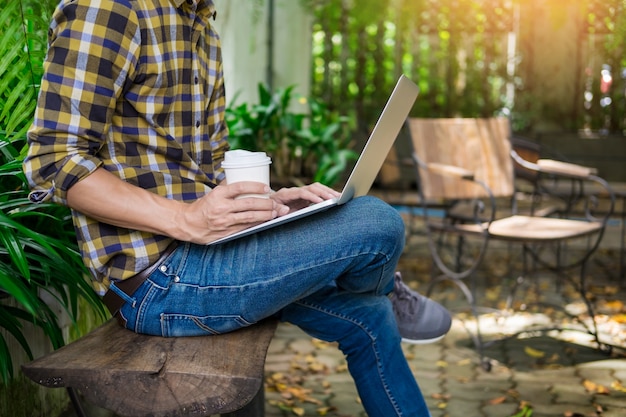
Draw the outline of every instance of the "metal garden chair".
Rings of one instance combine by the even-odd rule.
[[[590,334],[600,348],[610,348],[598,335],[595,310],[587,289],[586,272],[587,262],[598,247],[614,203],[614,196],[608,183],[596,175],[594,169],[552,160],[525,161],[512,147],[510,121],[506,118],[490,118],[482,119],[462,118],[422,119],[412,118],[407,121],[411,139],[418,190],[429,247],[438,272],[431,282],[429,293],[442,281],[452,281],[465,295],[477,324],[472,336],[484,368],[490,370],[491,362],[485,358],[484,349],[490,342],[486,342],[481,333],[479,316],[482,309],[477,305],[478,269],[490,256],[489,241],[505,241],[514,248],[521,246],[520,252],[524,261],[520,276],[512,280],[511,291],[506,306],[511,307],[516,288],[531,271],[539,267],[544,267],[571,281],[586,308],[587,318],[578,320],[576,328]],[[587,197],[582,216],[570,217],[573,205],[563,204],[556,209],[544,210],[518,202],[515,184],[515,172],[525,171],[538,185],[542,175],[558,176],[579,183],[591,182],[605,190],[610,202],[609,213],[594,214],[595,200]],[[584,240],[583,251],[564,250],[564,245],[573,240]],[[432,207],[443,208],[443,215],[434,216]],[[443,249],[451,247],[444,242],[452,242],[452,256]],[[470,239],[473,243],[471,252],[466,245]],[[575,276],[569,273],[577,269]],[[527,261],[532,259],[532,268]]]

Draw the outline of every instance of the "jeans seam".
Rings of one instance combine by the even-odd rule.
[[[136,316],[135,323],[135,328],[137,332],[142,332],[144,324],[145,314],[144,312],[147,306],[154,296],[156,291],[157,286],[149,279],[143,284],[151,286],[147,290],[137,306]]]
[[[381,368],[381,363],[382,363],[378,349],[376,347],[377,338],[373,336],[366,325],[362,322],[344,315],[315,304],[301,300],[294,303],[302,306],[306,308],[314,309],[321,312],[352,323],[356,325],[364,331],[364,332],[373,342],[372,348],[376,357],[378,366],[378,373],[382,384],[389,400],[395,410],[398,417],[402,417],[402,414],[394,397],[391,393],[382,369]]]

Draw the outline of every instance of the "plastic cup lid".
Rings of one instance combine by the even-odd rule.
[[[271,164],[271,158],[264,152],[252,152],[244,150],[232,150],[226,152],[224,160],[222,164],[222,168],[237,168],[261,166]]]

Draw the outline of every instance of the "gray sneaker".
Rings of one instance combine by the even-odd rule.
[[[451,327],[451,316],[447,309],[438,303],[412,290],[403,283],[400,272],[396,272],[394,279],[394,288],[391,298],[393,309],[403,342],[415,344],[425,344],[437,342],[445,336]]]

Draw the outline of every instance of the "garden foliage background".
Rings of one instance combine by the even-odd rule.
[[[623,133],[625,128],[626,58],[626,0],[573,0],[568,2],[537,0],[308,0],[305,7],[314,12],[312,93],[342,113],[355,112],[357,120],[376,120],[379,104],[385,100],[399,74],[403,72],[420,84],[421,92],[413,113],[422,117],[491,116],[505,107],[512,113],[514,131],[534,130],[539,125],[550,124],[552,129],[566,131],[582,129]],[[610,66],[611,85],[602,84],[602,65]],[[601,98],[611,97],[611,105],[602,106]]]

